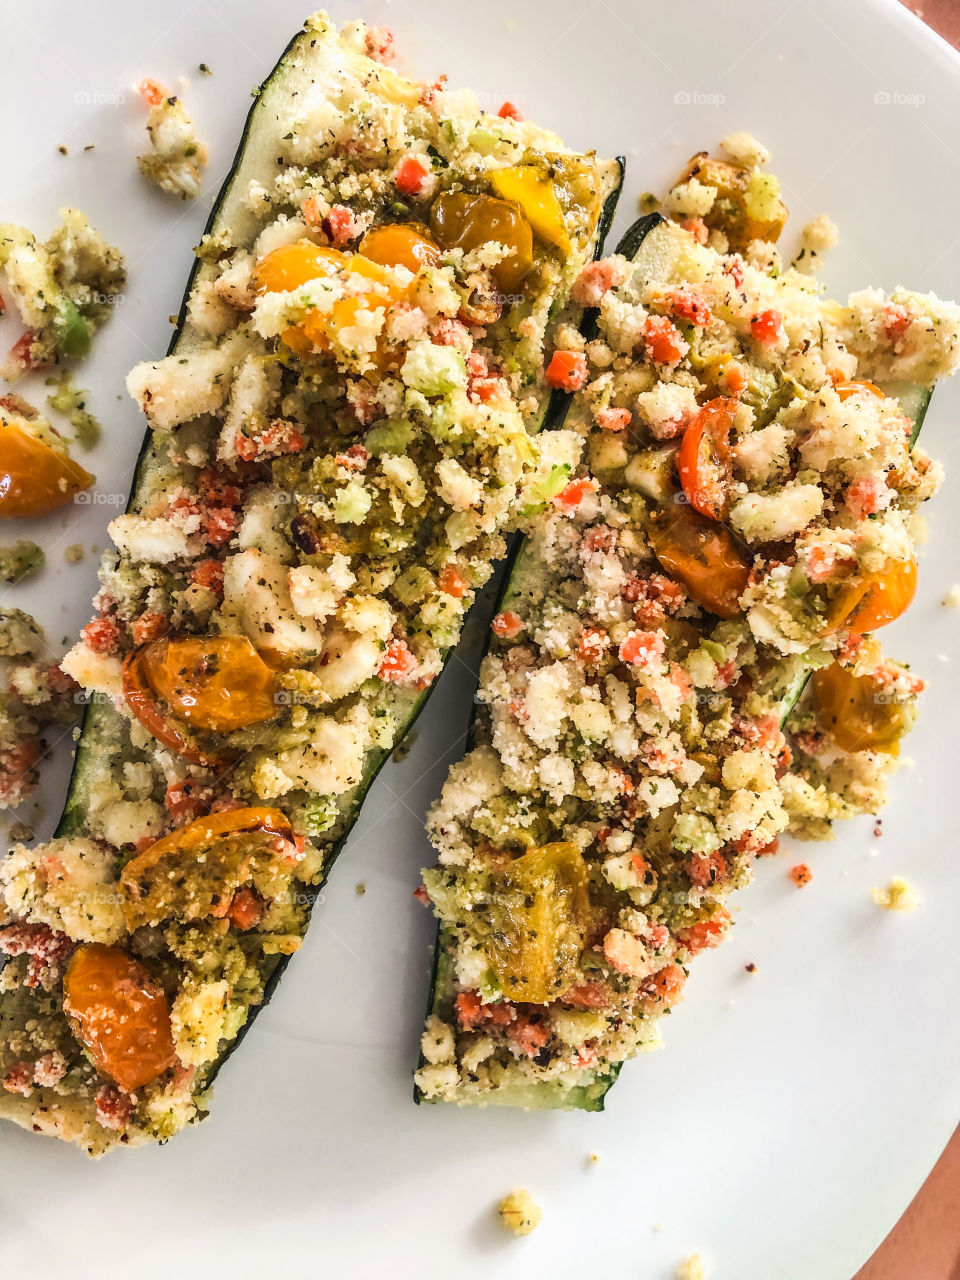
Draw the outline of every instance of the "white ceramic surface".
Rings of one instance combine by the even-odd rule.
[[[802,893],[787,880],[790,852],[764,866],[742,899],[732,939],[696,963],[687,999],[665,1026],[666,1050],[628,1065],[601,1116],[414,1108],[410,1080],[427,983],[430,918],[410,897],[428,853],[421,820],[460,744],[469,711],[470,671],[457,660],[444,676],[407,758],[382,773],[322,902],[304,949],[218,1085],[211,1121],[166,1146],[89,1162],[79,1153],[4,1126],[0,1133],[0,1276],[149,1279],[176,1276],[606,1277],[666,1280],[683,1257],[699,1248],[712,1276],[745,1280],[848,1280],[895,1221],[933,1163],[960,1115],[955,734],[960,683],[960,616],[939,603],[960,574],[960,452],[954,446],[960,384],[936,393],[922,443],[948,465],[948,483],[933,504],[915,609],[886,636],[888,647],[929,677],[929,693],[878,840],[868,820],[847,826],[836,843],[804,849],[816,878]],[[692,152],[746,127],[770,145],[797,228],[827,209],[844,235],[825,272],[832,290],[901,283],[958,297],[960,60],[895,2],[709,0],[336,1],[333,15],[388,22],[410,71],[472,86],[493,105],[507,97],[575,143],[629,159],[617,230],[632,220],[639,192],[661,189]],[[74,541],[99,546],[127,483],[143,425],[122,386],[133,362],[162,353],[210,200],[231,159],[252,86],[263,78],[305,13],[296,0],[168,0],[162,5],[3,0],[0,10],[3,214],[46,234],[59,204],[76,203],[128,254],[128,294],[80,374],[107,429],[92,462],[105,500],[51,520],[39,530],[53,567],[2,600],[36,610],[56,644],[87,620],[96,556],[67,567],[61,551]],[[190,76],[186,99],[213,157],[203,201],[182,206],[145,187],[132,161],[143,140],[143,111],[131,86],[146,74],[171,84]],[[503,1234],[491,1209],[504,1191],[527,1185],[544,1208],[543,1226],[525,1241]],[[925,898],[915,916],[882,914],[870,901],[870,887],[904,872]],[[54,820],[66,779],[66,742],[58,775],[48,777],[46,826]]]

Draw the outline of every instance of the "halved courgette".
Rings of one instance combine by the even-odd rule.
[[[112,1145],[167,1137],[205,1111],[205,1096],[216,1074],[270,995],[306,927],[318,890],[341,850],[371,782],[426,702],[430,689],[384,682],[366,704],[370,715],[390,719],[391,733],[365,752],[357,779],[335,796],[312,796],[303,789],[264,798],[294,815],[299,827],[319,804],[323,815],[308,832],[308,876],[290,881],[289,903],[276,908],[284,928],[274,933],[225,931],[233,957],[246,956],[234,980],[224,975],[226,1014],[214,1053],[159,1091],[140,1091],[124,1121],[113,1125],[94,1093],[105,1076],[93,1073],[63,1014],[62,975],[53,974],[47,991],[15,985],[0,995],[0,1065],[5,1071],[29,1050],[48,1047],[66,1062],[62,1085],[47,1083],[45,1068],[25,1094],[0,1090],[0,1116],[82,1143],[95,1155]],[[311,136],[304,125],[291,143],[290,119],[297,110],[326,138],[319,120],[331,121],[330,105],[356,86],[343,110],[351,112],[371,98],[411,122],[411,132],[438,129],[453,154],[473,143],[458,136],[463,116],[431,121],[431,90],[366,59],[356,48],[356,32],[342,39],[322,15],[292,40],[250,110],[235,163],[216,204],[192,271],[165,370],[210,352],[225,352],[232,332],[217,340],[197,320],[226,262],[252,245],[264,228],[264,194],[272,196],[279,159]],[[570,244],[565,254],[541,244],[531,278],[539,282],[534,294],[510,301],[514,315],[488,321],[491,345],[519,383],[525,383],[524,424],[529,435],[556,422],[560,403],[543,384],[535,339],[548,326],[578,320],[577,308],[565,305],[565,294],[580,268],[598,248],[612,217],[622,178],[622,163],[569,152],[553,134],[528,125],[478,116],[476,164],[457,178],[441,148],[432,147],[437,186],[483,194],[490,171],[552,168],[556,172]],[[87,836],[124,846],[119,862],[131,862],[139,804],[155,816],[167,781],[183,773],[174,753],[152,743],[110,696],[98,695],[87,708],[58,839],[78,842],[92,859]],[[216,409],[188,420],[156,422],[143,441],[127,515],[136,518],[181,482],[193,483],[198,443],[208,449]],[[177,992],[182,956],[200,947],[193,966],[204,969],[203,938],[185,916],[185,923],[160,921],[165,932],[136,939],[137,953],[171,997]],[[422,204],[398,202],[381,183],[358,209],[375,227],[424,216]],[[106,572],[112,586],[142,600],[137,565],[128,553]],[[270,214],[299,217],[313,173],[309,166],[290,171],[297,203],[267,205]],[[265,762],[264,775],[285,744],[252,735],[246,745]],[[160,412],[150,370],[136,383],[148,413]],[[319,434],[333,430],[322,404],[311,423]],[[30,899],[28,915],[13,918],[39,921],[43,906]],[[345,189],[365,171],[346,162]],[[270,359],[298,369],[283,345]],[[169,585],[165,570],[150,573],[158,591]],[[176,962],[169,960],[170,929],[178,930]],[[133,947],[135,941],[121,930],[119,940]],[[212,377],[232,377],[232,366]],[[382,162],[394,171],[397,156]]]
[[[563,1079],[500,1083],[481,1092],[454,1086],[441,1097],[426,1093],[415,1083],[414,1096],[416,1102],[452,1101],[460,1105],[507,1105],[526,1109],[603,1110],[606,1093],[618,1079],[623,1061],[596,1065],[587,1081],[565,1086]],[[671,225],[656,213],[636,221],[620,240],[616,252],[632,260],[648,279],[670,279],[669,265],[675,253]],[[462,989],[455,972],[456,938],[453,930],[441,923],[437,931],[426,1014],[449,1026],[456,1026],[455,998]],[[518,547],[496,608],[502,613],[512,611],[526,617],[525,605],[544,596],[543,569],[524,540]],[[768,691],[779,706],[781,728],[786,724],[810,678],[811,668],[801,658],[784,660],[768,674]],[[932,395],[933,387],[907,382],[885,382],[880,385],[885,395],[898,400],[912,427],[910,446],[916,442]],[[468,735],[467,751],[476,747],[478,722],[475,710]],[[418,1072],[432,1065],[421,1048]],[[583,330],[593,336],[592,316],[588,316]]]

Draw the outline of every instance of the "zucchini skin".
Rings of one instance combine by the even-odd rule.
[[[593,1086],[580,1086],[562,1093],[555,1083],[531,1084],[524,1089],[522,1099],[515,1097],[468,1099],[468,1105],[520,1105],[527,1109],[603,1111],[607,1094],[616,1082],[624,1064],[620,1061],[597,1075]],[[433,959],[426,1015],[435,1013],[449,1021],[452,1013],[452,1003],[445,931],[438,927]],[[885,383],[882,388],[885,393],[901,400],[904,411],[914,424],[910,439],[911,447],[916,443],[932,398],[933,388],[911,383]],[[618,242],[615,252],[632,260],[640,250],[649,234],[667,220],[657,212],[641,217],[630,226]],[[781,703],[781,727],[785,726],[806,688],[812,671],[802,672],[785,691]],[[513,593],[515,572],[523,550],[523,538],[518,535],[498,599],[497,609],[501,608]],[[471,717],[466,748],[468,752],[475,744],[477,720],[475,710]],[[595,335],[596,316],[589,314],[580,329],[588,338]],[[415,1103],[438,1104],[440,1099],[423,1097],[419,1087],[414,1085]],[[417,1065],[417,1071],[428,1064],[421,1053]]]

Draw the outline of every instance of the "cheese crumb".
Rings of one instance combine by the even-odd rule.
[[[699,1253],[693,1253],[677,1269],[675,1275],[677,1280],[705,1280],[706,1272]]]
[[[540,1207],[536,1204],[528,1190],[522,1189],[509,1194],[500,1202],[498,1209],[503,1225],[517,1235],[528,1235],[539,1225],[542,1215]]]
[[[954,584],[948,591],[943,598],[942,603],[945,608],[955,609],[960,607],[960,584]]]
[[[907,913],[914,911],[921,902],[920,896],[906,880],[901,877],[894,877],[886,888],[874,887],[872,891],[872,898],[874,903],[886,910]]]

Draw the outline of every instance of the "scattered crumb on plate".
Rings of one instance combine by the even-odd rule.
[[[524,1188],[511,1193],[502,1199],[498,1207],[498,1212],[505,1227],[517,1235],[528,1235],[539,1225],[542,1215],[540,1207],[533,1199],[529,1191]]]
[[[902,877],[893,877],[886,888],[873,887],[872,892],[872,898],[874,903],[886,910],[908,913],[914,911],[921,902],[920,894]]]
[[[944,607],[952,609],[960,608],[960,584],[954,584],[947,592],[943,598],[942,603]]]
[[[705,1280],[706,1274],[704,1266],[699,1253],[694,1253],[679,1265],[675,1273],[676,1280]]]

